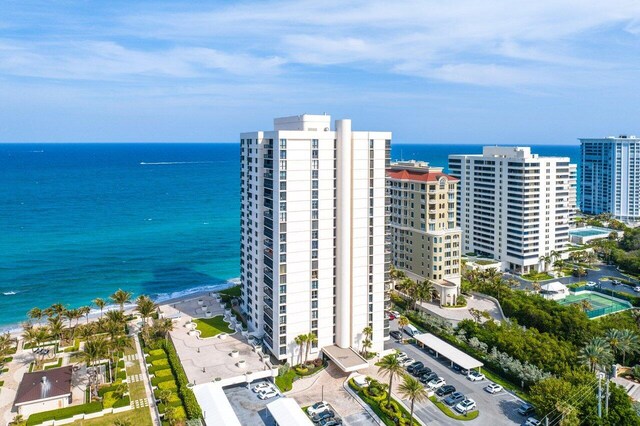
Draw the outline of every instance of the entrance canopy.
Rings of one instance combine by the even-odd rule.
[[[353,372],[359,369],[368,367],[368,361],[361,356],[351,348],[341,348],[335,345],[322,347],[322,350],[328,358],[332,360],[343,372]]]
[[[482,367],[483,363],[477,360],[469,355],[430,333],[426,333],[413,336],[420,345],[427,347],[435,351],[439,355],[448,359],[453,363],[458,365],[463,369],[470,370],[476,368]]]

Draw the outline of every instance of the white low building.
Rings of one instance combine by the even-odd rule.
[[[554,281],[541,286],[540,294],[546,299],[555,300],[559,300],[563,299],[569,295],[569,289],[563,284],[557,281]]]
[[[64,367],[29,373],[25,373],[16,393],[14,403],[17,413],[27,418],[32,414],[36,413],[64,408],[70,405],[72,401],[72,381],[73,371],[72,366],[66,366]]]
[[[294,399],[283,397],[284,398],[279,398],[272,402],[267,404],[267,408],[276,425],[277,426],[312,426],[313,424]]]

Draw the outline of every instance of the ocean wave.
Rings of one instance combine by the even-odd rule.
[[[175,165],[194,164],[209,164],[216,163],[213,161],[194,161],[192,162],[141,162],[138,164],[143,165]]]
[[[205,285],[191,288],[175,292],[169,293],[160,293],[154,297],[155,302],[160,304],[168,301],[184,297],[193,294],[202,292],[217,291],[240,284],[240,279],[238,276],[237,278],[233,278],[221,283],[209,285]]]

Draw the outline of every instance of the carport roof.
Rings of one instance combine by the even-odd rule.
[[[441,355],[445,357],[462,368],[469,370],[483,366],[483,363],[479,361],[430,333],[426,333],[413,336],[417,341],[432,349]]]
[[[205,422],[204,424],[220,426],[242,426],[223,390],[219,385],[212,383],[205,383],[194,387],[193,391],[202,410]]]
[[[344,372],[353,372],[359,369],[368,367],[369,365],[367,361],[351,348],[341,348],[335,345],[322,347],[322,351]]]
[[[267,408],[273,418],[279,426],[313,426],[313,424],[310,420],[304,413],[299,405],[294,399],[284,397],[278,399],[271,403],[267,404]]]

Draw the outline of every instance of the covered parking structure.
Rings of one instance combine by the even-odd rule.
[[[417,342],[418,345],[423,348],[427,347],[435,351],[437,356],[441,356],[447,358],[451,363],[451,367],[455,364],[465,370],[480,369],[484,364],[448,343],[430,333],[424,333],[413,336]]]
[[[205,425],[228,426],[242,426],[229,401],[224,391],[219,385],[212,383],[205,383],[193,387],[193,391],[202,410]]]
[[[294,399],[284,397],[276,400],[268,404],[267,408],[274,421],[277,426],[313,426],[313,424],[309,418],[304,413],[299,405]]]

